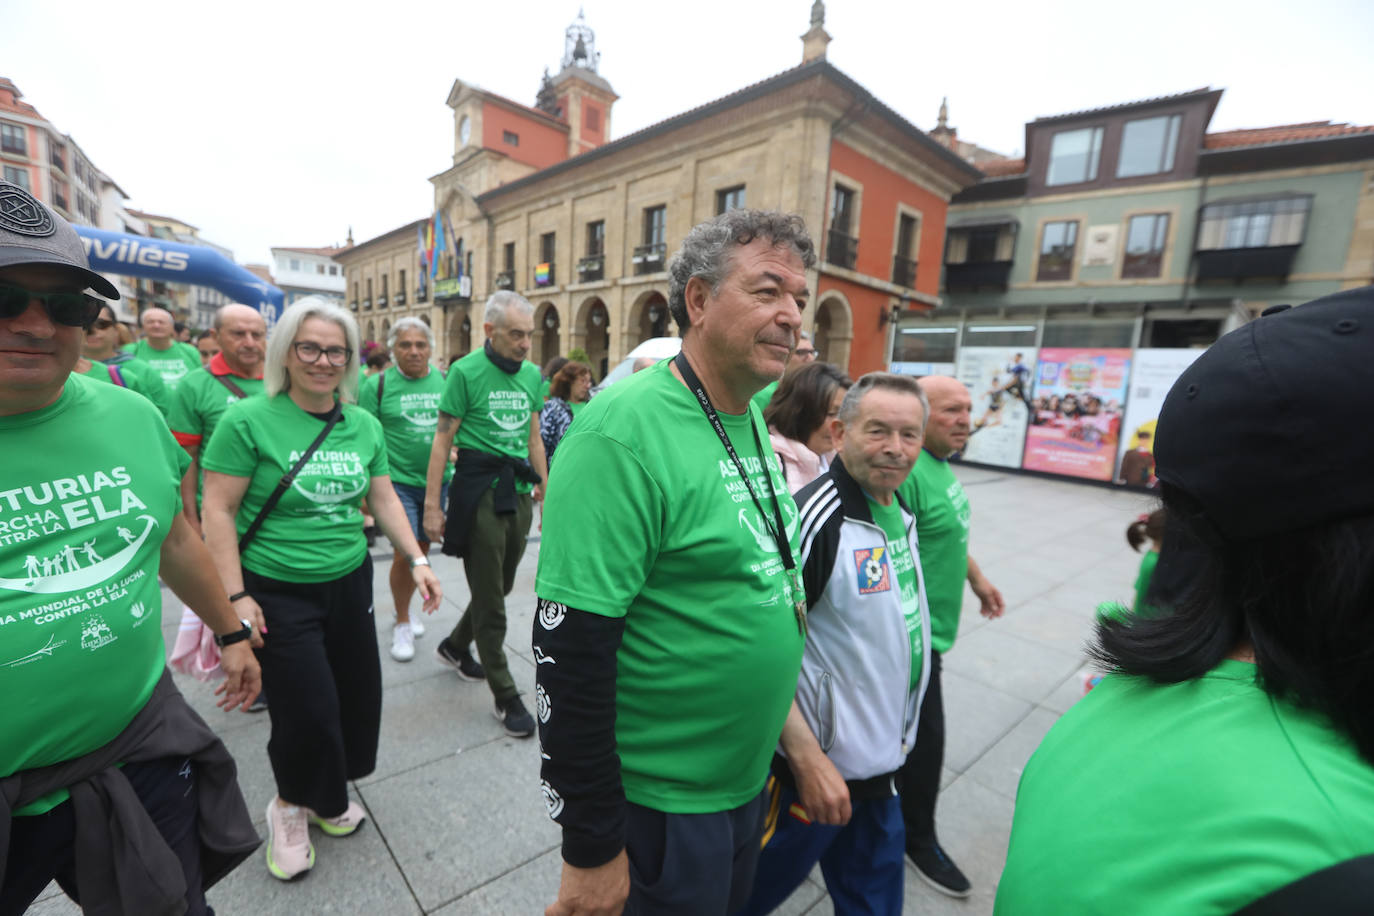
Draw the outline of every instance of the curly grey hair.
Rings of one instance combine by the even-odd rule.
[[[815,247],[800,216],[774,211],[736,209],[730,210],[696,226],[690,231],[668,265],[669,281],[669,310],[683,333],[690,327],[685,300],[685,289],[694,277],[709,283],[714,295],[730,271],[733,251],[759,238],[767,239],[777,246],[790,246],[798,255],[807,270],[816,263]]]

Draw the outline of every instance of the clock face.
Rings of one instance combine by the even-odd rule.
[[[459,136],[460,142],[464,147],[470,142],[471,130],[471,122],[469,117],[465,115],[461,119],[459,127]]]

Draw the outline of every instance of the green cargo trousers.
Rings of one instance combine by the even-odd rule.
[[[532,499],[529,493],[517,495],[516,513],[499,515],[493,509],[494,490],[489,488],[480,497],[473,516],[468,552],[463,562],[471,597],[464,614],[448,638],[450,645],[464,649],[475,641],[479,661],[485,670],[487,682],[497,702],[503,704],[519,694],[510,672],[504,649],[507,624],[504,598],[513,588],[517,568],[522,558],[532,518]]]

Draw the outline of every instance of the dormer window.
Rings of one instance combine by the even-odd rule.
[[[1103,134],[1103,127],[1091,127],[1058,132],[1052,137],[1046,184],[1052,186],[1088,182],[1097,179]]]
[[[1176,114],[1128,121],[1124,124],[1116,177],[1132,177],[1165,173],[1173,171],[1181,123],[1181,115]]]

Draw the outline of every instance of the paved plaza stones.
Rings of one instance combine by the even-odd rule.
[[[538,786],[538,743],[508,737],[491,713],[492,699],[485,685],[465,682],[433,658],[433,644],[456,623],[468,596],[459,562],[435,556],[433,560],[447,593],[411,663],[397,663],[386,654],[392,611],[385,583],[390,554],[380,547],[376,555],[376,613],[384,681],[384,709],[377,771],[351,788],[372,817],[356,836],[335,840],[312,830],[318,864],[304,879],[287,885],[268,876],[260,851],[211,891],[208,898],[219,916],[349,914],[470,916],[541,913],[557,892],[559,831],[546,816]],[[957,466],[973,507],[971,553],[1008,600],[1006,617],[989,623],[977,614],[977,601],[967,591],[960,636],[945,661],[944,682],[948,738],[938,822],[941,841],[975,886],[972,898],[954,901],[928,888],[908,864],[906,913],[988,915],[1005,855],[1016,787],[1024,763],[1050,726],[1081,694],[1082,647],[1098,600],[1130,600],[1139,560],[1123,539],[1127,524],[1151,504],[1146,495]],[[239,763],[241,783],[261,833],[264,807],[275,792],[266,754],[268,717],[215,710],[210,687],[178,675],[181,689],[221,735]],[[508,655],[516,682],[532,694],[535,669],[530,647],[538,541],[532,540],[509,604]],[[778,911],[783,914],[817,916],[833,912],[818,871]],[[49,916],[79,912],[53,885],[29,913]],[[163,621],[168,646],[174,641],[181,605],[166,595]]]

